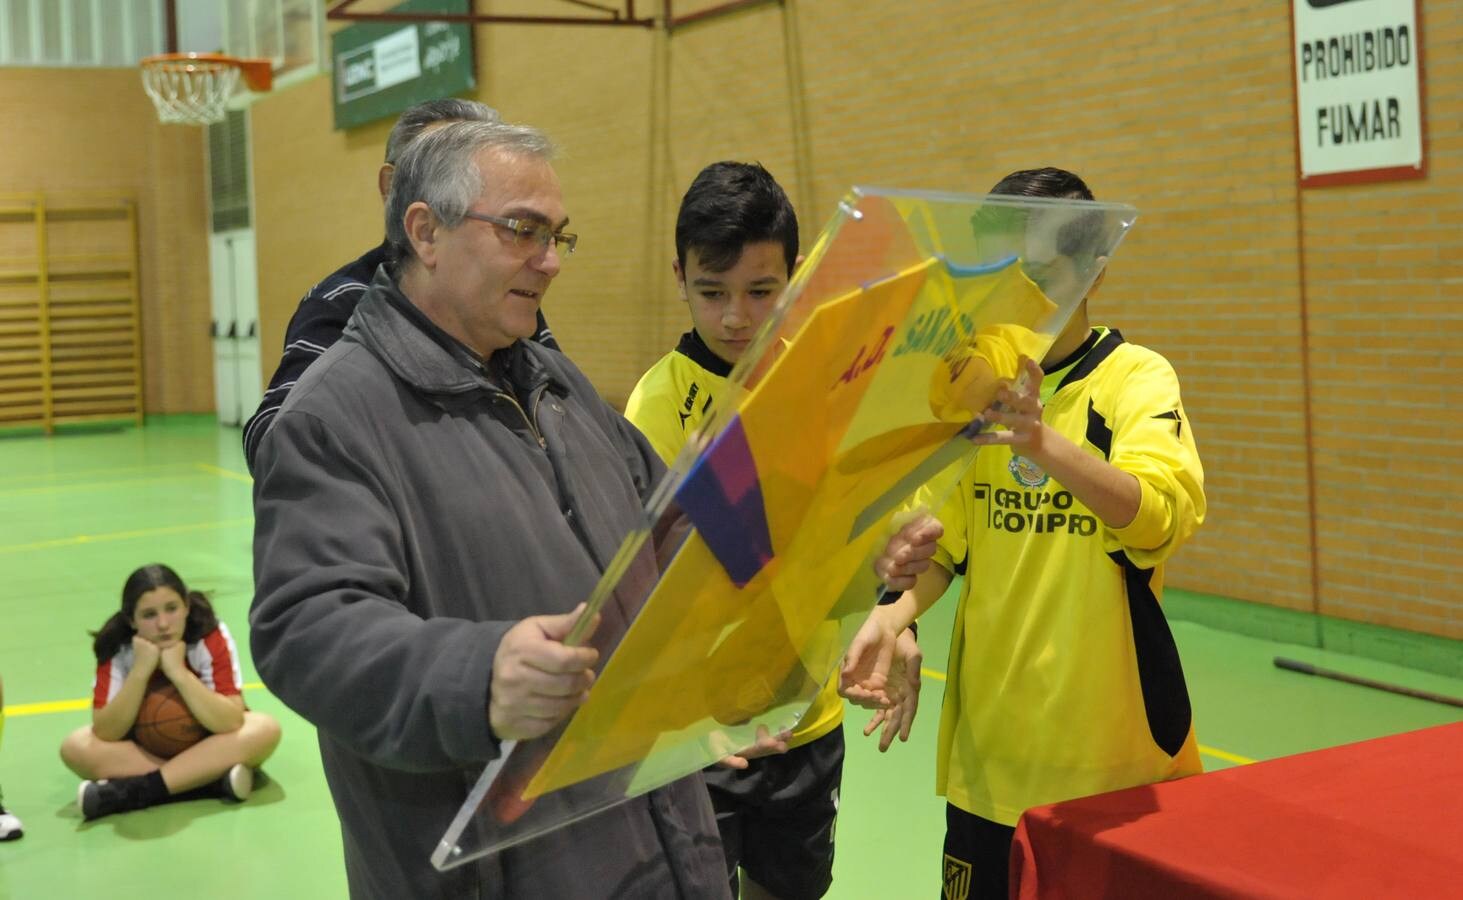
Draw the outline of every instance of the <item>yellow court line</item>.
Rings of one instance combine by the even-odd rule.
[[[30,475],[15,475],[0,477],[0,485],[16,482],[22,482],[42,480],[71,479],[101,475],[113,475],[126,472],[141,472],[163,470],[179,467],[186,464],[179,462],[134,466],[119,466],[77,470],[68,470],[64,472],[43,472]]]
[[[14,717],[84,710],[90,708],[92,701],[88,698],[63,700],[4,706],[4,714],[6,718]],[[261,682],[246,683],[242,686],[244,690],[259,690],[265,688]]]
[[[5,707],[4,712],[7,717],[31,715],[87,709],[91,701],[87,699],[77,699],[26,704],[21,704]],[[1201,744],[1198,748],[1200,753],[1238,765],[1254,764],[1257,760]],[[922,667],[921,676],[942,682],[947,680],[945,673]],[[242,685],[245,690],[264,689],[262,683],[255,682]]]
[[[1198,748],[1201,754],[1213,757],[1239,765],[1246,765],[1255,763],[1257,760],[1207,746],[1200,744]]]
[[[180,474],[122,480],[56,485],[44,487],[31,487],[0,490],[0,496],[16,496],[99,490],[122,487],[128,487],[199,478],[203,474],[213,474],[208,473],[184,472]]]
[[[230,470],[204,463],[199,462],[194,465],[201,470],[221,477],[236,480],[253,485],[253,479],[247,475]]]
[[[106,533],[94,535],[77,535],[70,537],[20,544],[0,545],[0,554],[130,539],[135,538],[230,527],[253,523],[252,517],[241,518],[138,530]]]
[[[1256,762],[1257,760],[1201,744],[1197,746],[1200,753],[1238,765],[1248,765]],[[921,676],[942,682],[947,680],[947,674],[926,668],[921,668]]]

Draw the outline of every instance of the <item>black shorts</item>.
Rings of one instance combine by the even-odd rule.
[[[752,759],[745,771],[714,767],[705,774],[725,852],[733,897],[738,895],[737,868],[781,900],[816,900],[826,894],[832,879],[835,828],[844,755],[844,739],[841,725],[822,737],[780,755]]]
[[[985,900],[990,897],[1005,900],[1009,895],[1009,861],[1015,828],[978,817],[947,803],[947,826],[942,867],[942,900]]]

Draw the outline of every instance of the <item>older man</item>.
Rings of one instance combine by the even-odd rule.
[[[546,137],[531,127],[464,121],[418,137],[399,159],[386,212],[393,264],[378,272],[343,335],[300,379],[260,445],[256,468],[255,600],[251,614],[253,656],[268,687],[317,727],[325,769],[342,825],[348,878],[353,897],[720,897],[728,894],[714,815],[699,773],[587,819],[443,874],[430,867],[429,855],[482,765],[499,754],[502,741],[542,736],[584,701],[598,657],[595,650],[561,643],[664,469],[646,440],[604,402],[567,358],[531,341],[544,295],[574,245]],[[908,586],[934,549],[934,532],[891,544],[877,568],[895,588]]]
[[[540,736],[583,700],[597,654],[560,642],[661,471],[653,452],[565,357],[530,341],[544,294],[573,245],[547,138],[535,130],[494,122],[450,124],[422,136],[399,158],[387,210],[387,237],[396,263],[378,272],[341,339],[302,376],[261,443],[256,464],[255,602],[251,613],[253,658],[270,689],[317,726],[326,773],[341,822],[352,897],[460,897],[719,896],[726,891],[713,813],[699,776],[689,777],[581,823],[444,874],[432,868],[428,857],[482,765],[498,754],[501,740]]]
[[[324,278],[307,292],[287,326],[283,354],[257,409],[243,427],[243,443],[247,465],[253,470],[260,443],[287,396],[307,367],[338,339],[380,265],[387,261],[389,244],[385,241]],[[499,122],[499,113],[481,103],[455,98],[440,98],[419,103],[402,112],[387,138],[385,160],[378,170],[377,185],[383,204],[387,199],[396,163],[407,145],[421,134],[454,121]],[[541,313],[533,340],[555,349],[560,348]]]

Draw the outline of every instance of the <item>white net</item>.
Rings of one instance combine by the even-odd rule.
[[[231,63],[193,60],[148,61],[143,65],[142,78],[145,90],[154,103],[162,122],[201,125],[221,122],[226,116],[226,107],[240,77],[240,69]]]

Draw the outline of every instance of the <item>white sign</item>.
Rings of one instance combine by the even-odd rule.
[[[340,102],[346,102],[416,78],[422,73],[417,27],[409,26],[364,46],[340,55],[337,64]]]
[[[1418,0],[1292,0],[1295,72],[1301,181],[1306,186],[1419,177],[1425,174]]]

